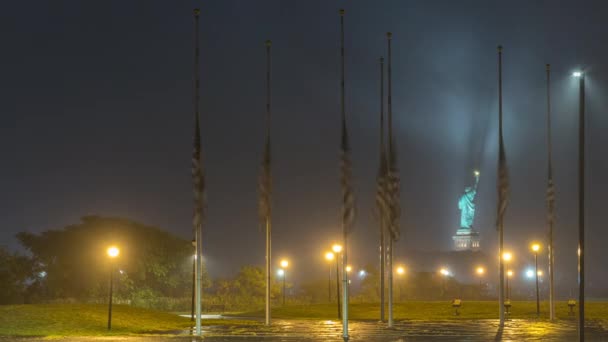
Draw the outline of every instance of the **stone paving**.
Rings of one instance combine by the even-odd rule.
[[[498,320],[453,320],[449,321],[398,321],[393,329],[388,329],[385,324],[369,321],[349,321],[350,341],[406,342],[431,341],[541,341],[545,342],[558,341],[578,341],[577,329],[575,321],[559,321],[553,324],[546,321],[522,320],[509,320],[502,331],[498,331]],[[211,342],[240,341],[272,342],[315,341],[342,341],[340,321],[296,320],[274,320],[272,326],[204,326],[202,339],[191,337],[186,331],[181,335],[157,335],[121,337],[77,337],[52,340],[68,342],[84,341],[165,342],[207,341]],[[586,341],[608,341],[608,327],[605,321],[589,321],[586,328]],[[47,339],[29,338],[0,338],[0,342],[9,341],[21,341],[25,342],[48,341]]]

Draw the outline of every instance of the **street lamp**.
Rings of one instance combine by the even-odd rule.
[[[584,233],[585,223],[584,219],[585,207],[584,203],[585,191],[585,113],[585,74],[581,71],[575,71],[572,76],[579,78],[579,149],[578,188],[578,216],[579,220],[578,239],[578,271],[579,293],[579,320],[578,325],[579,341],[584,341],[584,315],[585,297],[584,290],[585,286],[584,257],[584,245],[585,237]]]
[[[340,288],[340,283],[339,262],[339,255],[342,251],[342,246],[338,244],[332,244],[332,249],[336,256],[335,261],[336,259],[336,283],[337,293],[338,315],[339,320],[342,316],[341,311]]]
[[[507,300],[509,300],[511,297],[511,292],[509,286],[509,277],[510,279],[513,275],[513,271],[511,270],[509,270],[507,271],[506,284]]]
[[[347,265],[346,268],[346,272],[349,273],[351,272],[352,268],[350,265]]]
[[[405,268],[401,266],[397,267],[396,270],[397,274],[402,275],[406,274],[405,273]]]
[[[479,277],[480,292],[481,292],[482,284],[482,278],[485,273],[485,269],[482,267],[480,266],[476,268],[476,273]]]
[[[445,297],[446,289],[446,279],[450,274],[449,270],[445,268],[441,268],[439,271],[439,272],[442,276],[442,292],[441,296],[442,298]]]
[[[112,306],[113,298],[113,279],[114,265],[111,261],[117,258],[120,253],[120,251],[117,246],[112,246],[107,249],[107,254],[110,259],[110,276],[109,297],[108,320],[108,330],[111,330]]]
[[[334,253],[332,252],[328,252],[325,254],[325,258],[328,262],[329,260],[329,269],[328,288],[328,297],[330,304],[331,302],[331,271],[332,267],[331,262],[334,258]]]
[[[535,271],[536,275],[535,279],[536,287],[536,305],[537,317],[541,316],[540,315],[540,308],[539,293],[539,289],[538,268],[538,253],[540,250],[540,244],[536,243],[535,243],[531,245],[531,248],[534,254],[535,260]]]
[[[503,259],[505,263],[505,268],[508,268],[508,262],[512,260],[513,256],[511,252],[504,252],[502,256]],[[510,298],[509,291],[508,279],[508,275],[507,274],[506,281],[506,296],[507,300]]]
[[[282,276],[283,284],[283,288],[282,292],[283,298],[283,306],[285,305],[286,285],[286,268],[288,267],[289,263],[287,260],[284,259],[280,261],[280,264],[282,268],[283,269],[279,269],[279,275]]]

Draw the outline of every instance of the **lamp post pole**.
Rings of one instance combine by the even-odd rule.
[[[541,316],[540,315],[540,310],[539,291],[539,283],[538,264],[538,254],[539,253],[535,252],[535,269],[536,277],[535,275],[536,289],[536,309],[537,317]]]
[[[113,277],[114,269],[113,265],[111,265],[110,270],[110,274],[109,293],[109,299],[108,318],[108,330],[111,330],[112,309],[113,295]]]
[[[330,304],[331,302],[331,271],[332,267],[330,262],[329,269],[328,286],[328,297]]]
[[[110,270],[109,289],[109,293],[108,316],[108,322],[107,326],[108,330],[111,330],[112,309],[113,295],[113,280],[114,266],[113,259],[119,256],[120,250],[116,247],[112,246],[107,249],[107,254],[110,259]]]
[[[339,263],[339,257],[336,257],[336,281],[337,295],[336,293],[338,308],[338,318],[340,319],[342,318],[341,309],[340,289],[340,282]]]
[[[579,320],[578,324],[579,336],[579,341],[584,341],[584,317],[585,295],[584,291],[585,287],[584,276],[584,239],[585,241],[584,228],[585,224],[584,215],[585,173],[585,74],[581,72],[579,78],[579,161],[578,180],[579,228],[578,264],[579,278]]]

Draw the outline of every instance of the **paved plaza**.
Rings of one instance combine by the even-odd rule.
[[[551,323],[544,321],[522,320],[509,320],[502,331],[498,330],[498,320],[453,320],[449,321],[398,321],[393,329],[388,329],[385,324],[369,321],[350,321],[350,341],[406,342],[413,341],[577,341],[577,330],[575,321],[562,321]],[[176,332],[172,335],[158,335],[119,337],[75,337],[52,340],[65,342],[88,341],[161,342],[211,341],[209,342],[242,341],[276,342],[283,341],[342,341],[340,321],[298,320],[274,320],[272,326],[208,326],[204,328],[204,334],[202,339],[187,336],[188,332]],[[586,341],[608,341],[608,323],[604,321],[589,321],[586,330]],[[30,338],[0,338],[0,341],[20,341],[24,342],[47,341],[49,339]]]

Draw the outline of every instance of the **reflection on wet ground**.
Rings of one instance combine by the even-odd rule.
[[[349,321],[350,341],[406,342],[413,341],[572,341],[577,340],[577,329],[575,321],[560,321],[553,323],[545,321],[523,320],[509,320],[503,330],[498,330],[498,320],[454,320],[450,321],[398,321],[391,330],[379,322],[367,321]],[[205,326],[202,340],[187,335],[188,331],[181,335],[157,335],[118,337],[87,337],[56,339],[55,341],[73,342],[80,341],[168,342],[205,341],[213,342],[236,341],[248,342],[253,341],[267,342],[290,341],[342,341],[340,321],[298,320],[274,320],[272,326],[268,327],[262,325],[232,326]],[[588,321],[586,329],[586,341],[608,341],[608,327],[604,321]],[[9,339],[16,341],[43,341],[45,339],[27,338],[25,339]],[[0,342],[9,340],[0,338]]]

